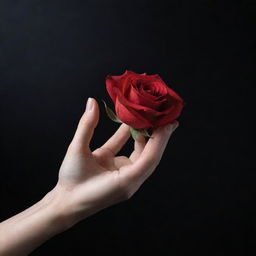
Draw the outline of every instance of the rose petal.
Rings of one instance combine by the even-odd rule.
[[[126,70],[125,71],[122,75],[115,76],[117,75],[107,75],[106,78],[106,88],[113,102],[115,103],[118,90],[122,90],[122,85],[126,82],[122,80],[124,80],[130,76],[131,75],[136,75],[136,73],[132,71]]]
[[[145,106],[140,105],[133,102],[128,101],[123,95],[119,94],[118,93],[118,97],[119,101],[121,101],[123,105],[137,113],[140,115],[138,116],[142,116],[150,122],[154,122],[156,119],[158,117],[169,113],[170,109],[167,109],[161,112],[150,108]]]
[[[143,94],[138,91],[138,89],[133,86],[131,86],[129,92],[128,90],[126,95],[125,93],[125,98],[127,98],[127,100],[135,103],[139,105],[142,105],[150,108],[157,109],[161,106],[166,99],[163,98],[159,100],[156,99],[151,97],[147,97]]]
[[[183,104],[179,103],[178,105],[173,105],[170,109],[170,110],[169,114],[165,114],[165,115],[159,117],[159,118],[154,124],[155,129],[157,127],[159,127],[165,125],[172,122],[177,119],[180,115],[183,108]]]
[[[119,82],[118,78],[113,78],[113,76],[108,75],[106,78],[106,88],[113,102],[115,103],[118,89],[119,83],[117,82]]]
[[[151,78],[149,79],[148,77],[152,77],[150,76],[149,76],[146,78],[141,79],[141,84],[143,85],[139,88],[141,92],[142,93],[147,96],[149,96],[153,95],[153,97],[158,98],[164,96],[168,93],[167,86],[162,80],[159,80],[159,76],[154,75],[153,78]],[[150,90],[145,90],[145,88],[147,88]]]
[[[127,70],[121,76],[107,76],[106,83],[107,89],[115,105],[117,116],[125,123],[136,129],[144,129],[153,128],[164,125],[173,121],[180,115],[184,101],[178,94],[168,87],[158,74],[152,75],[140,74]]]
[[[124,123],[125,123],[135,129],[147,129],[153,126],[152,125],[147,119],[146,119],[138,113],[133,109],[128,106],[123,102],[123,98],[122,98],[118,96],[116,99],[116,103],[115,107],[116,113],[119,119]]]
[[[144,74],[139,74],[132,72],[133,73],[129,73],[129,75],[127,75],[126,79],[123,80],[122,85],[122,94],[125,95],[126,91],[130,89],[130,88],[133,84],[135,85],[137,80],[141,77],[145,77],[146,76],[144,72]]]
[[[181,102],[185,102],[184,101],[178,94],[179,93],[177,93],[173,90],[167,85],[166,84],[162,79],[160,76],[158,77],[159,81],[160,81],[164,84],[165,84],[167,89],[167,93],[169,94],[174,98],[175,98]]]

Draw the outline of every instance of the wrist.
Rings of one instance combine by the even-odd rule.
[[[76,223],[90,215],[90,211],[83,206],[81,211],[79,206],[76,204],[76,200],[72,196],[72,192],[62,188],[58,183],[51,191],[46,194],[42,200],[42,204],[47,205],[47,208],[49,208],[49,211],[56,224],[56,232],[62,232],[70,228],[76,224]]]
[[[72,226],[72,224],[70,220],[70,217],[66,209],[65,210],[65,205],[62,199],[61,200],[61,196],[55,188],[49,192],[41,199],[39,203],[43,206],[44,211],[47,211],[47,213],[53,224],[53,232],[55,233],[59,233],[64,231],[68,229]]]

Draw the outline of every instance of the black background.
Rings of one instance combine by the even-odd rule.
[[[33,252],[32,255],[86,255],[93,252],[93,255],[146,255],[153,252],[162,255],[187,255],[193,253],[200,255],[229,255],[235,252],[241,255],[252,255],[256,252],[255,243],[256,214],[255,209],[255,174],[254,147],[250,146],[252,142],[254,113],[253,109],[255,78],[255,1],[219,1],[215,0],[195,1],[142,1],[92,0],[88,1],[42,0],[1,0],[0,5],[0,71],[1,111],[1,173],[0,216],[3,220],[25,209],[43,197],[57,182],[58,170],[89,96],[97,99],[100,105],[101,117],[92,142],[93,149],[102,144],[119,126],[106,118],[101,99],[105,99],[113,107],[105,88],[105,78],[107,74],[120,75],[127,69],[140,73],[159,74],[167,84],[181,95],[187,103],[180,120],[180,125],[171,139],[161,162],[156,171],[130,200],[100,212],[52,239]],[[131,139],[121,153],[128,154],[132,148]]]

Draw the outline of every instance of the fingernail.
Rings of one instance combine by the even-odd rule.
[[[91,111],[93,106],[93,102],[92,98],[89,97],[86,104],[86,112]]]

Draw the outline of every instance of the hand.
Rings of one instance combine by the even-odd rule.
[[[146,142],[144,136],[138,135],[134,145],[134,150],[129,157],[123,156],[116,156],[130,136],[129,126],[122,124],[112,137],[103,145],[92,152],[90,148],[90,141],[99,120],[99,108],[95,99],[89,98],[85,112],[80,120],[75,134],[65,156],[59,172],[59,179],[56,186],[52,192],[57,203],[57,207],[66,218],[67,227],[71,226],[86,217],[108,206],[130,198],[139,188],[142,184],[153,172],[159,163],[171,134],[178,127],[178,122],[158,128],[153,132],[152,137]]]
[[[53,236],[67,229],[84,218],[108,206],[129,198],[134,194],[149,175],[154,171],[160,160],[171,134],[178,125],[176,121],[172,124],[157,129],[153,132],[152,137],[146,142],[143,136],[137,137],[134,143],[134,151],[129,157],[121,156],[115,156],[130,137],[129,127],[123,123],[116,132],[104,145],[92,152],[89,145],[95,128],[99,119],[99,110],[97,102],[93,99],[89,99],[86,110],[79,123],[77,130],[71,143],[69,146],[59,172],[59,178],[57,183],[53,190],[48,193],[38,202],[22,212],[0,223],[0,255],[27,255],[44,242]]]

